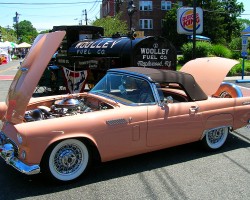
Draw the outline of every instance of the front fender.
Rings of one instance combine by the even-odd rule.
[[[28,149],[30,150],[29,153],[27,162],[30,163],[40,163],[42,159],[42,158],[48,149],[54,144],[60,141],[68,139],[78,138],[81,140],[87,139],[89,141],[95,146],[97,150],[97,144],[94,138],[90,135],[86,133],[67,133],[65,134],[61,132],[53,132],[54,137],[51,137],[44,140],[44,139],[36,137],[36,138],[31,139],[28,143]]]

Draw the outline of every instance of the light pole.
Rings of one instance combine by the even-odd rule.
[[[131,1],[128,3],[127,12],[129,16],[130,23],[129,24],[130,32],[132,28],[132,16],[134,13],[135,11],[136,13],[136,7],[133,2],[134,1]]]
[[[196,57],[196,0],[193,0],[193,50],[192,54],[193,54],[192,56],[194,60]]]
[[[136,13],[136,7],[133,2],[134,1],[131,1],[128,3],[127,12],[129,16],[130,23],[129,24],[129,30],[130,46],[131,62],[130,64],[133,65],[133,58],[132,43],[133,37],[135,30],[134,32],[134,28],[132,31],[132,16],[134,13],[135,11]]]

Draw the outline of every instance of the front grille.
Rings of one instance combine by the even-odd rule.
[[[0,132],[0,145],[8,144],[8,143],[12,144],[12,145],[14,149],[14,156],[17,157],[18,157],[18,153],[19,151],[18,147],[14,141],[13,141],[9,138],[2,132]]]

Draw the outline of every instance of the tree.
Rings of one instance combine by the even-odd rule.
[[[164,19],[162,34],[164,38],[165,36],[177,49],[182,46],[183,43],[187,42],[187,37],[186,35],[182,35],[177,33],[177,12],[178,6],[174,5],[171,10],[167,11],[167,12]]]
[[[14,30],[10,28],[6,28],[0,27],[0,30],[2,35],[2,39],[3,41],[7,41],[16,42],[17,41],[16,37],[15,32]]]
[[[237,3],[237,0],[229,0],[225,1],[217,0],[196,0],[196,6],[203,8],[203,31],[202,35],[209,37],[213,43],[218,43],[226,45],[234,38],[240,36],[241,27],[242,23],[237,19],[244,10],[242,3]],[[177,34],[177,7],[174,5],[172,9],[166,12],[165,20],[163,29],[163,33],[165,37],[172,41],[174,45],[178,47],[182,45],[185,41],[186,35],[181,35]],[[193,0],[186,0],[184,6],[193,7]]]
[[[237,0],[228,0],[224,1],[216,0],[197,0],[197,6],[201,7],[202,8],[204,13],[203,16],[203,22],[204,20],[203,28],[204,26],[203,34],[206,36],[210,37],[214,43],[224,43],[226,44],[231,41],[231,39],[240,35],[240,31],[241,25],[237,19],[241,14],[244,10],[244,8],[243,3],[238,3]],[[187,0],[186,2],[188,6],[193,6],[193,0]]]
[[[51,31],[49,30],[42,30],[44,31],[40,31],[39,34],[43,34],[48,33]]]
[[[120,13],[113,17],[109,16],[108,16],[104,18],[98,19],[95,20],[92,24],[92,25],[97,26],[103,27],[104,28],[104,32],[106,37],[110,37],[118,32],[120,34],[126,34],[128,29],[128,26],[126,22],[121,20],[120,21],[121,13]]]
[[[225,34],[226,35],[227,34],[226,31],[225,27],[224,18],[223,16],[225,12],[224,8],[221,6],[221,2],[220,2],[217,0],[211,0],[213,1],[206,0],[202,2],[199,0],[198,5],[196,6],[200,6],[203,10],[203,32],[202,34],[212,39],[210,40],[214,43],[226,44]]]
[[[37,30],[35,29],[30,21],[25,20],[20,22],[19,21],[18,26],[15,23],[14,28],[16,32],[18,31],[18,36],[19,38],[18,42],[20,43],[22,42],[33,43],[34,40],[38,34]],[[18,30],[17,31],[17,26],[18,28]]]
[[[242,31],[248,27],[250,26],[250,20],[249,19],[245,19],[239,18],[238,20],[241,25],[241,31]]]
[[[230,40],[234,37],[238,37],[240,36],[241,28],[241,23],[237,20],[237,16],[238,18],[244,10],[244,8],[243,3],[237,3],[237,0],[228,0],[224,2],[223,7],[224,7],[226,12],[224,14],[224,21],[227,33],[226,36],[227,41],[232,41]]]

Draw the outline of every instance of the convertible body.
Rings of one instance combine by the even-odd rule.
[[[10,165],[25,174],[36,174],[42,172],[57,180],[68,181],[78,178],[90,165],[92,159],[97,158],[103,162],[144,153],[187,143],[199,141],[207,148],[213,150],[220,148],[225,142],[229,131],[240,128],[249,124],[250,116],[250,89],[229,83],[222,82],[228,72],[238,61],[217,57],[209,58],[200,58],[189,62],[179,71],[173,71],[134,67],[114,69],[110,69],[104,77],[89,92],[83,93],[31,98],[37,84],[50,59],[60,44],[65,34],[61,31],[38,36],[28,54],[19,69],[10,87],[6,102],[0,102],[0,115],[3,125],[0,135],[0,156]]]

